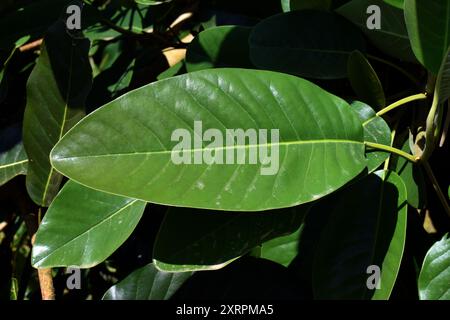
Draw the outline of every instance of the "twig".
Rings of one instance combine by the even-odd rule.
[[[37,269],[38,273],[39,283],[41,291],[42,300],[55,300],[55,293],[53,283],[52,273],[52,269],[47,268],[45,269]],[[24,219],[27,226],[27,230],[31,237],[31,244],[34,245],[35,239],[35,235],[37,231],[38,227],[38,217],[34,214],[27,214]]]
[[[19,48],[19,51],[22,52],[28,51],[40,47],[43,41],[42,37],[41,39],[39,39],[30,43],[24,45]]]

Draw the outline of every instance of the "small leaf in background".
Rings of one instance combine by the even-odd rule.
[[[44,34],[47,30],[58,18],[63,12],[67,5],[74,0],[41,0],[30,2],[28,4],[7,14],[0,19],[0,48],[6,49],[10,49],[18,46],[18,42],[21,38],[29,40],[38,38]]]
[[[323,232],[318,246],[314,264],[313,274],[314,296],[318,299],[365,299],[382,300],[389,299],[399,271],[405,243],[407,214],[406,188],[402,180],[396,173],[388,171],[377,171],[343,190],[335,197],[327,198],[334,201],[331,217]],[[379,289],[369,288],[368,284],[369,278],[374,274],[366,272],[370,266],[378,267],[381,272],[379,280]]]
[[[261,258],[267,259],[279,263],[287,268],[297,255],[298,251],[299,239],[304,226],[303,223],[299,229],[295,232],[285,236],[278,237],[272,240],[263,243],[261,247]]]
[[[203,31],[195,37],[188,47],[186,55],[186,65],[188,72],[191,72],[205,69],[225,67],[233,67],[252,68],[253,66],[250,60],[249,55],[248,39],[252,29],[247,27],[235,26],[222,26],[218,27],[212,28]]]
[[[189,272],[169,273],[157,270],[152,263],[151,263],[133,272],[124,279],[110,288],[104,295],[102,299],[105,300],[166,300],[170,299],[181,286],[191,277],[193,273]]]
[[[364,154],[363,129],[360,121],[346,102],[305,80],[293,76],[265,71],[241,69],[210,69],[187,74],[147,85],[115,100],[88,116],[64,136],[52,152],[52,164],[59,172],[92,188],[160,204],[176,206],[233,211],[260,211],[294,206],[318,199],[341,187],[359,174],[367,166]],[[174,162],[172,158],[174,147],[181,143],[172,137],[176,129],[197,140],[209,129],[214,129],[223,137],[234,135],[230,131],[238,128],[266,134],[279,132],[279,142],[272,141],[270,167],[264,168],[262,163],[237,163],[235,151],[247,143],[235,139],[229,144],[222,138],[222,144],[208,149],[206,143],[201,141],[197,150],[191,144],[182,151],[191,161],[194,155],[205,155],[205,150],[216,150],[222,159],[211,163],[198,159],[196,165]],[[251,152],[267,145],[265,140],[252,141],[253,148],[245,148],[245,159],[249,159]],[[227,152],[234,157],[232,162],[222,158]],[[224,143],[231,146],[223,153]]]
[[[157,80],[161,80],[169,78],[186,73],[186,61],[184,60],[182,60],[165,71],[158,75]]]
[[[418,60],[430,71],[436,75],[438,74],[442,61],[450,45],[450,0],[407,0],[404,7],[406,24],[412,48]]]
[[[369,62],[362,53],[358,51],[354,51],[350,56],[348,62],[348,77],[352,87],[360,100],[370,105],[376,110],[380,110],[386,106],[386,100],[383,88],[377,74]]]
[[[375,111],[368,105],[358,101],[354,101],[351,105],[353,112],[354,110],[363,124],[364,132],[364,140],[368,142],[372,142],[384,145],[390,145],[391,139],[391,131],[389,126],[383,118],[376,115]],[[368,171],[371,172],[375,170],[386,160],[390,153],[374,150],[366,150],[366,154]]]
[[[4,184],[13,178],[18,175],[27,173],[28,158],[25,152],[21,138],[21,125],[14,125],[0,131],[0,186]]]
[[[405,0],[384,0],[384,2],[393,6],[399,9],[402,9],[403,10]]]
[[[440,241],[438,241],[432,246],[425,257],[419,277],[419,295],[421,300],[450,300],[450,239],[447,233]]]
[[[286,12],[298,10],[311,9],[325,10],[329,10],[330,9],[332,4],[332,0],[281,0],[281,3],[283,11]]]
[[[142,216],[145,206],[145,202],[109,194],[87,188],[72,181],[68,181],[56,197],[47,211],[39,227],[32,253],[32,263],[35,268],[66,267],[75,266],[83,268],[89,268],[102,262],[114,252],[130,235]]]
[[[404,19],[403,11],[385,3],[381,0],[352,0],[336,10],[337,12],[355,24],[369,39],[379,50],[395,58],[411,62],[417,62],[411,47]],[[367,28],[367,20],[369,16],[366,9],[371,5],[376,5],[380,7],[381,11],[381,29],[374,29],[372,30]]]
[[[134,0],[135,3],[145,5],[157,5],[165,3],[168,3],[172,1],[173,0]]]
[[[408,204],[415,208],[420,209],[424,208],[426,201],[427,197],[426,192],[426,183],[424,175],[421,167],[413,164],[407,160],[402,157],[398,157],[395,167],[395,172],[401,177],[405,184],[407,191],[407,198]],[[410,141],[406,140],[402,147],[402,151],[411,154],[410,149],[409,142]]]
[[[25,110],[23,126],[23,141],[29,160],[26,184],[28,192],[33,201],[41,206],[48,206],[58,190],[63,177],[52,168],[49,158],[50,151],[62,136],[76,123],[83,117],[85,100],[91,87],[91,70],[88,59],[89,41],[67,32],[64,20],[61,19],[50,28],[44,40],[41,54],[27,82],[27,105]]]
[[[358,29],[345,19],[334,13],[310,10],[302,10],[277,15],[264,20],[254,27],[249,39],[251,60],[258,68],[288,73],[306,77],[321,79],[338,79],[347,77],[347,63],[349,55],[355,50],[365,51],[365,43],[363,35]]]
[[[141,33],[149,31],[153,28],[154,21],[154,17],[152,14],[153,8],[149,5],[129,3],[124,5],[123,1],[108,1],[100,11],[90,5],[85,5],[82,14],[82,22],[84,33],[90,41],[101,40],[108,40],[120,36],[122,33],[116,30],[118,28],[125,30],[128,32]],[[114,27],[109,26],[108,23],[112,24]]]
[[[298,207],[261,213],[218,212],[194,209],[174,208],[169,209],[158,233],[153,253],[153,260],[156,267],[161,270],[173,272],[220,269],[264,242],[278,236],[294,232],[300,225],[310,206],[306,205]]]

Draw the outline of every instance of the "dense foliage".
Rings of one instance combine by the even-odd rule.
[[[181,0],[67,0],[1,1],[0,6],[0,295],[1,299],[217,299],[256,298],[291,299],[450,299],[450,222],[447,130],[450,122],[450,0],[285,0],[261,1]]]

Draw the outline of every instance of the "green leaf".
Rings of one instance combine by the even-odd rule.
[[[447,234],[439,241],[432,246],[425,257],[419,277],[419,295],[421,300],[450,300],[450,239]]]
[[[376,47],[383,52],[393,57],[411,62],[417,62],[412,51],[404,19],[403,11],[385,3],[381,0],[352,0],[338,9],[336,11],[359,27]],[[367,21],[370,16],[367,12],[367,8],[371,5],[376,5],[380,7],[381,11],[381,29],[374,29],[372,30],[367,27]]]
[[[253,64],[260,68],[289,73],[301,76],[322,79],[333,79],[346,77],[347,61],[350,54],[355,50],[365,51],[365,42],[363,36],[358,29],[340,16],[330,12],[303,10],[276,15],[264,20],[254,27],[249,39],[250,47],[250,57]]]
[[[450,46],[445,55],[440,68],[436,82],[435,92],[434,95],[434,99],[438,99],[437,100],[439,104],[444,104],[450,97]],[[449,21],[450,23],[450,18]]]
[[[188,72],[191,72],[205,69],[225,67],[233,67],[252,68],[253,66],[249,58],[248,38],[252,29],[247,27],[235,26],[222,26],[213,28],[206,29],[195,37],[188,47],[186,55],[186,67]]]
[[[402,258],[405,243],[407,210],[406,199],[406,189],[400,177],[394,172],[379,171],[368,176],[344,190],[337,196],[328,198],[334,201],[333,212],[328,224],[322,234],[315,259],[313,275],[314,293],[317,299],[388,299],[391,293],[396,280]],[[374,283],[368,279],[373,273],[367,271],[369,266],[378,266],[382,272],[379,281],[380,289],[369,289],[367,283]]]
[[[87,188],[72,181],[68,181],[49,207],[38,230],[32,253],[32,265],[36,268],[66,267],[73,266],[88,268],[96,265],[102,262],[114,252],[130,235],[141,218],[146,204],[141,201],[108,194]]]
[[[363,130],[360,122],[347,103],[305,80],[288,75],[264,71],[240,69],[212,69],[188,74],[150,84],[132,92],[106,105],[88,116],[62,138],[53,150],[51,156],[53,166],[61,173],[92,188],[152,202],[176,206],[235,211],[259,211],[293,206],[318,199],[341,187],[360,173],[367,166],[364,155]],[[238,128],[271,136],[279,132],[279,143],[274,139],[252,139],[251,144],[235,138],[233,130]],[[249,158],[257,149],[269,151],[271,158],[251,164]],[[202,132],[214,128],[217,135],[213,145],[201,141]],[[174,129],[183,132],[183,139],[173,138]],[[181,144],[186,145],[182,153],[173,149]],[[181,153],[185,155],[184,164],[176,158]],[[237,163],[236,154],[246,156]],[[214,157],[212,161],[202,155]],[[195,155],[197,165],[192,162]],[[188,140],[195,142],[195,147]]]
[[[377,74],[369,62],[362,53],[358,51],[354,51],[349,57],[348,66],[348,76],[352,87],[360,100],[368,104],[377,110],[379,110],[386,106],[386,100],[383,88]]]
[[[286,12],[298,10],[312,9],[323,10],[328,10],[331,8],[332,0],[281,0],[281,3],[283,11]]]
[[[157,80],[163,80],[169,78],[186,73],[186,64],[185,60],[183,60],[179,62],[158,75]]]
[[[405,2],[405,18],[408,32],[412,48],[418,60],[430,71],[437,74],[441,65],[441,62],[450,45],[450,0],[430,0],[426,1],[420,0],[409,0]]]
[[[403,157],[398,157],[397,162],[396,160],[395,170],[404,182],[407,190],[407,200],[410,205],[415,208],[422,209],[426,202],[426,184],[423,172],[421,166],[414,165]],[[406,140],[402,147],[402,150],[411,155],[409,143],[409,140]]]
[[[158,233],[153,252],[153,262],[158,269],[171,272],[220,269],[264,242],[278,236],[294,232],[300,225],[310,206],[302,206],[293,208],[273,211],[264,213],[242,213],[205,211],[194,209],[169,209]]]
[[[134,0],[135,3],[145,5],[157,5],[165,3],[168,3],[172,1],[173,0]]]
[[[168,273],[157,270],[152,263],[151,263],[133,272],[124,279],[106,291],[102,299],[105,300],[169,300],[183,284],[187,280],[194,274],[190,272],[176,273]]]
[[[71,34],[66,31],[64,20],[60,20],[47,32],[41,54],[29,78],[27,85],[27,103],[25,111],[23,127],[23,141],[29,160],[26,184],[29,195],[39,206],[48,206],[58,190],[62,177],[51,166],[49,158],[50,151],[63,134],[82,118],[84,114],[84,103],[91,86],[91,70],[88,59],[89,41]]]
[[[390,4],[390,5],[403,10],[405,0],[384,0],[384,2]]]
[[[17,300],[18,298],[18,293],[19,289],[18,285],[19,286],[17,278],[13,277],[11,280],[10,298],[10,300]]]
[[[28,159],[21,140],[20,127],[16,126],[12,126],[3,130],[0,134],[0,186],[4,184],[16,176],[27,173],[27,169]]]
[[[286,267],[289,266],[298,253],[299,238],[304,227],[303,223],[300,228],[295,232],[285,236],[278,237],[272,240],[270,240],[262,244],[261,249],[261,258],[267,259],[278,263]]]
[[[351,105],[354,112],[355,111],[363,125],[364,131],[364,141],[386,145],[390,145],[391,141],[391,131],[388,125],[382,117],[377,116],[374,110],[366,104],[355,100]],[[368,150],[366,152],[368,172],[376,170],[388,157],[390,154],[382,151]]]

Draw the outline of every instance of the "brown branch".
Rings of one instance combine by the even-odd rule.
[[[55,300],[55,293],[53,283],[52,275],[52,271],[51,267],[46,269],[37,269],[38,273],[39,283],[41,291],[42,300]],[[34,245],[35,240],[35,236],[39,225],[38,221],[39,217],[34,214],[27,214],[24,219],[27,227],[28,232],[31,237],[31,244]]]
[[[43,41],[43,39],[42,38],[37,40],[19,47],[19,51],[22,52],[28,51],[40,47]]]

